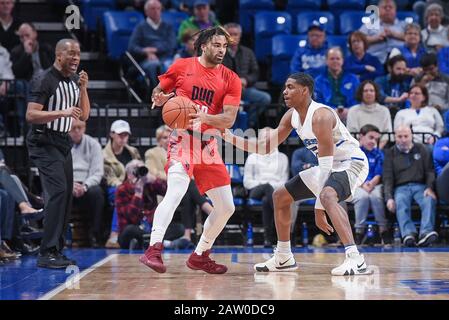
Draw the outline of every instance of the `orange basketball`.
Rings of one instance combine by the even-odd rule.
[[[168,100],[164,105],[162,111],[162,115],[164,123],[173,129],[186,129],[189,127],[190,113],[197,113],[194,107],[194,103],[189,99],[185,97],[180,96],[176,96]]]

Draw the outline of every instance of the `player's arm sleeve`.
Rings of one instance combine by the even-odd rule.
[[[178,59],[171,65],[165,73],[159,76],[158,75],[159,82],[160,80],[159,85],[164,92],[167,93],[172,92],[175,88],[177,78],[182,74],[182,68],[184,65],[183,60],[185,59]]]
[[[236,74],[233,74],[233,76],[229,85],[227,93],[225,97],[224,96],[223,105],[226,106],[228,105],[233,106],[238,106],[240,105],[242,88],[241,81]]]
[[[28,101],[29,102],[36,103],[41,105],[45,105],[48,100],[50,96],[50,89],[48,81],[41,75],[37,75],[39,76],[34,77],[31,82],[30,95]]]

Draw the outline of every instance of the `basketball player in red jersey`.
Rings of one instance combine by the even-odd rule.
[[[215,274],[221,274],[227,272],[227,267],[209,259],[210,250],[214,242],[235,210],[229,175],[218,151],[216,139],[212,138],[206,140],[202,134],[207,130],[231,128],[236,118],[241,98],[241,82],[237,74],[221,64],[231,39],[228,33],[221,27],[213,27],[200,32],[195,43],[195,50],[199,56],[176,60],[166,73],[159,77],[160,83],[153,91],[152,96],[153,106],[161,106],[174,94],[188,98],[196,104],[197,113],[191,115],[192,130],[174,130],[170,138],[166,170],[168,187],[165,197],[156,209],[151,235],[150,246],[140,258],[139,261],[161,274],[166,271],[161,255],[163,248],[163,237],[173,217],[175,211],[187,190],[190,180],[193,176],[200,192],[205,193],[212,201],[214,209],[205,221],[203,233],[195,250],[190,256],[186,263],[189,268]]]

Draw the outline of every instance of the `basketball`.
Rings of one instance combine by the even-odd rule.
[[[189,127],[190,113],[197,113],[194,107],[194,103],[189,99],[185,97],[180,96],[176,96],[168,100],[163,107],[162,111],[162,115],[164,123],[173,129],[186,129]]]

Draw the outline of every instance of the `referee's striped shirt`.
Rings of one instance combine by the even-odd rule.
[[[34,77],[32,81],[29,102],[32,102],[43,105],[43,111],[51,111],[64,110],[75,106],[79,106],[79,102],[80,92],[78,83],[79,77],[75,74],[70,77],[65,77],[53,66]],[[58,132],[65,133],[70,131],[73,119],[72,117],[62,117],[46,124],[47,129]]]

